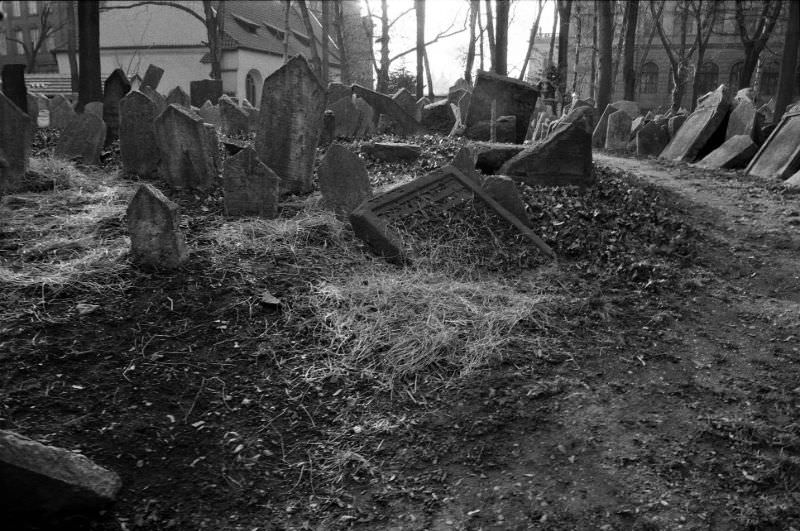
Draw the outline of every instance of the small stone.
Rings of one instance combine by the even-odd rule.
[[[167,198],[156,188],[148,184],[142,184],[129,203],[127,210],[128,228],[131,240],[131,253],[134,262],[145,266],[175,268],[185,262],[188,257],[188,252],[183,235],[179,228],[178,206]]]
[[[339,144],[334,143],[328,149],[317,171],[319,185],[325,207],[333,210],[340,219],[346,219],[353,210],[364,201],[372,196],[368,174],[364,163],[358,156]]]
[[[55,149],[55,155],[69,159],[78,159],[82,164],[93,165],[98,164],[100,155],[106,136],[106,125],[102,119],[91,113],[84,113],[75,116],[72,121],[61,134]]]
[[[258,158],[256,152],[250,147],[246,147],[233,156],[227,158],[223,167],[223,185],[225,208],[226,214],[230,216],[257,216],[267,218],[275,218],[278,214],[278,201],[280,190],[280,178]]]
[[[417,145],[402,143],[369,143],[362,146],[362,150],[372,158],[380,161],[387,162],[412,161],[417,159],[421,153],[421,147]]]

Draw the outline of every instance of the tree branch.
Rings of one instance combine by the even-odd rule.
[[[171,2],[142,1],[138,2],[135,2],[131,4],[121,5],[105,5],[100,7],[99,11],[107,11],[117,9],[129,9],[146,5],[163,6],[169,6],[183,11],[194,17],[205,25],[205,19],[193,10],[177,2]]]
[[[454,23],[444,31],[439,33],[436,37],[429,41],[425,43],[426,47],[431,44],[435,43],[441,39],[449,37],[466,31],[466,27],[460,29],[450,33],[446,33],[455,25],[455,21]],[[401,53],[396,55],[390,59],[390,63],[401,57],[402,57],[416,51],[417,47],[415,46]]]

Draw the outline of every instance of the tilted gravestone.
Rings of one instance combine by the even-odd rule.
[[[610,150],[625,150],[630,139],[632,123],[631,119],[627,112],[620,110],[611,114],[608,118],[606,137],[605,149]]]
[[[751,100],[741,99],[734,109],[731,112],[728,121],[725,137],[726,140],[738,135],[747,135],[751,137],[755,143],[761,144],[761,129],[763,126],[764,118],[762,114],[758,112]]]
[[[149,86],[145,85],[141,85],[139,90],[146,96],[155,104],[156,108],[156,115],[160,114],[166,109],[167,105],[165,97],[161,94]]]
[[[492,175],[485,178],[482,185],[483,190],[499,204],[513,215],[529,228],[532,228],[532,224],[528,216],[525,208],[525,204],[520,195],[516,185],[513,180],[509,177],[501,175]]]
[[[676,114],[678,115],[671,116],[668,120],[668,132],[670,136],[670,139],[674,138],[677,133],[684,123],[686,119],[686,115],[682,114]]]
[[[76,113],[71,103],[64,95],[58,94],[53,97],[50,101],[49,107],[50,113],[50,128],[65,129],[76,115]]]
[[[516,135],[517,131],[516,122],[517,117],[512,114],[507,116],[498,116],[496,122],[496,141],[499,143],[516,143]],[[491,141],[491,125],[490,121],[479,121],[466,128],[465,135],[468,138],[479,141]]]
[[[648,156],[658,156],[664,148],[669,143],[669,135],[666,127],[658,125],[654,120],[643,125],[636,134],[635,142],[636,144],[636,154],[641,157]]]
[[[222,80],[204,79],[206,80],[190,81],[190,104],[196,107],[201,107],[206,100],[212,101],[210,102],[216,105],[223,93]]]
[[[374,124],[375,111],[362,97],[354,96],[352,101],[359,114],[359,120],[355,135],[356,138],[368,137],[374,134],[375,129]]]
[[[106,141],[107,145],[118,139],[120,114],[120,100],[131,90],[131,85],[123,70],[118,68],[106,79],[104,87],[103,100],[103,119],[107,126]]]
[[[697,166],[711,168],[731,169],[744,168],[750,161],[758,150],[758,146],[749,135],[737,135],[728,139],[719,147],[710,153],[696,164]]]
[[[612,104],[608,104],[601,115],[596,125],[592,135],[592,147],[601,149],[605,148],[609,116],[615,112],[620,111]]]
[[[336,130],[336,117],[334,111],[327,109],[323,115],[323,124],[322,131],[319,142],[319,146],[328,146],[336,138],[335,134]]]
[[[707,144],[724,123],[730,107],[730,97],[728,87],[721,84],[718,89],[698,99],[698,108],[688,116],[685,122],[661,154],[659,158],[676,161],[693,162],[703,151],[709,148]]]
[[[282,178],[282,191],[290,193],[306,193],[312,190],[312,171],[315,154],[321,132],[325,102],[325,90],[303,56],[296,56],[265,79],[262,92],[261,109],[254,147],[261,160]]]
[[[131,242],[131,254],[134,262],[143,266],[175,268],[185,262],[188,257],[188,251],[183,233],[179,229],[179,210],[177,205],[171,201],[160,191],[149,184],[142,184],[127,206],[127,224]]]
[[[389,96],[379,93],[358,85],[353,85],[352,90],[355,95],[361,98],[369,104],[378,115],[384,114],[391,118],[396,124],[398,130],[398,134],[405,136],[416,133],[420,128],[421,124],[415,119],[415,113],[409,114],[399,103]]]
[[[62,132],[55,149],[55,155],[72,160],[78,160],[85,165],[95,165],[99,163],[100,155],[107,134],[105,121],[93,114],[89,113],[83,113],[76,116]]]
[[[216,126],[221,126],[221,116],[219,106],[213,104],[209,101],[207,101],[197,110],[197,114],[202,118],[204,122]]]
[[[258,216],[266,218],[275,218],[278,214],[278,205],[280,178],[259,159],[255,151],[250,147],[245,147],[233,156],[227,158],[223,166],[223,184],[225,211],[228,216]]]
[[[164,70],[156,65],[150,64],[147,69],[140,85],[140,91],[142,86],[147,86],[154,90],[157,90],[160,82],[164,73]]]
[[[103,115],[104,107],[102,102],[97,101],[93,102],[90,102],[85,105],[83,112],[86,113],[92,114],[96,116],[101,119],[103,119]]]
[[[335,117],[335,127],[334,138],[355,138],[361,121],[361,114],[359,110],[353,102],[352,92],[350,88],[342,86],[344,90],[332,91],[332,83],[328,91],[328,98],[326,108],[334,113]]]
[[[516,79],[487,72],[479,71],[476,78],[476,82],[470,101],[465,124],[469,128],[481,121],[490,121],[492,102],[496,100],[496,116],[514,115],[516,118],[514,143],[521,144],[524,140],[528,124],[534,111],[539,93],[533,86]]]
[[[161,155],[160,167],[163,178],[176,188],[206,189],[213,185],[218,173],[219,145],[214,127],[204,123],[199,116],[176,105],[172,104],[160,115],[155,120],[154,124],[156,141]]]
[[[27,170],[33,137],[33,123],[29,116],[25,113],[8,98],[0,92],[0,196],[15,191],[19,188]]]
[[[577,124],[567,124],[554,131],[545,141],[527,148],[506,162],[500,169],[498,173],[509,176],[528,185],[545,185],[550,186],[567,185],[588,186],[593,185],[591,135]]]
[[[391,98],[404,110],[418,122],[421,120],[421,114],[416,104],[416,100],[407,89],[401,87]]]
[[[191,99],[180,86],[176,86],[167,94],[166,99],[166,105],[175,104],[183,107],[188,109],[191,105]]]
[[[147,177],[157,171],[159,159],[159,150],[155,138],[155,132],[154,121],[157,115],[156,105],[149,97],[137,90],[133,90],[121,100],[120,139],[120,152],[122,165],[125,172]]]
[[[483,174],[496,174],[505,163],[523,151],[527,147],[518,144],[478,142],[471,144],[475,150],[476,154],[476,166]]]
[[[25,113],[28,113],[27,102],[27,88],[25,84],[24,73],[26,65],[22,64],[7,64],[2,67],[1,75],[3,91],[4,95]]]
[[[786,180],[800,168],[800,116],[800,109],[784,114],[775,129],[758,151],[748,166],[746,171],[750,175],[768,179]]]
[[[318,180],[324,207],[333,210],[339,218],[346,219],[355,208],[372,195],[368,174],[364,163],[356,154],[339,144],[335,143],[328,147],[326,154],[317,170]]]
[[[382,256],[391,263],[406,263],[411,261],[411,255],[393,225],[404,225],[404,219],[417,215],[421,211],[428,212],[435,210],[445,211],[460,208],[467,201],[475,199],[483,202],[535,244],[547,256],[554,257],[552,250],[521,221],[494,200],[471,179],[452,166],[446,166],[406,184],[402,185],[362,203],[350,214],[350,220],[354,233],[376,253]]]
[[[221,122],[221,128],[223,133],[229,135],[236,135],[247,134],[250,128],[248,115],[227,95],[223,95],[219,100],[219,110]]]
[[[425,130],[432,133],[448,134],[452,129],[456,120],[454,113],[447,100],[441,100],[437,102],[428,104],[424,106],[421,112],[421,123]]]

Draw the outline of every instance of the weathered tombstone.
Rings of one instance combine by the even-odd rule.
[[[448,94],[459,90],[472,91],[472,85],[463,78],[459,78],[448,90]]]
[[[433,133],[448,134],[452,129],[455,123],[455,117],[451,108],[447,100],[441,100],[433,103],[425,105],[421,114],[421,122],[426,131]]]
[[[393,120],[398,128],[398,133],[404,136],[416,133],[420,128],[420,124],[416,119],[414,114],[410,114],[393,99],[387,95],[381,94],[356,84],[352,88],[353,93],[368,103],[378,115],[385,114]]]
[[[335,119],[335,127],[334,138],[354,138],[360,123],[361,114],[352,101],[352,95],[344,98],[341,98],[331,104],[327,105],[327,109],[334,113]]]
[[[416,103],[417,107],[420,111],[427,105],[433,103],[428,97],[422,96],[424,97],[419,98]]]
[[[182,87],[178,85],[171,90],[167,95],[165,101],[166,105],[175,104],[183,107],[188,109],[192,105],[190,97],[185,92]]]
[[[764,115],[764,123],[770,123],[774,122],[775,102],[774,97],[757,110]]]
[[[499,173],[530,185],[568,185],[587,186],[593,184],[591,135],[577,124],[569,124],[553,132],[544,142],[530,146],[509,160],[500,168]]]
[[[228,96],[224,94],[219,100],[219,111],[221,122],[221,128],[224,134],[231,135],[237,135],[248,134],[250,127],[248,115]]]
[[[106,137],[106,144],[110,144],[114,141],[118,139],[119,129],[120,112],[119,108],[121,99],[130,91],[131,85],[123,70],[118,68],[107,78],[104,85],[103,102],[103,120],[106,124],[107,128]]]
[[[7,98],[13,102],[23,112],[28,114],[27,101],[27,88],[25,84],[24,73],[26,65],[22,64],[3,64],[1,75],[3,92]]]
[[[517,144],[499,143],[477,142],[472,144],[476,154],[476,168],[485,174],[495,174],[509,160],[523,151],[526,146]]]
[[[364,163],[358,156],[341,145],[334,143],[328,149],[317,171],[319,184],[324,206],[334,211],[339,218],[346,219],[355,208],[372,195],[368,174]]]
[[[0,92],[0,196],[17,190],[20,186],[28,167],[33,135],[33,123],[29,116],[25,113],[8,98]]]
[[[615,109],[625,111],[629,116],[632,120],[640,115],[640,108],[638,103],[634,101],[624,100],[619,100],[612,103],[612,104]]]
[[[800,168],[800,116],[800,110],[792,113],[785,113],[772,133],[756,154],[748,166],[746,171],[750,175],[768,179],[786,180]]]
[[[160,168],[163,178],[176,188],[206,189],[213,184],[217,176],[219,151],[217,135],[213,126],[204,123],[200,117],[172,103],[154,122],[155,138],[161,154]]]
[[[654,120],[643,125],[636,134],[635,142],[636,144],[636,153],[638,157],[653,156],[658,156],[664,148],[669,143],[669,134],[665,127],[658,125]]]
[[[216,126],[221,126],[221,113],[218,105],[213,105],[210,101],[207,101],[197,110],[197,114],[202,118],[204,122]]]
[[[92,114],[96,116],[101,119],[103,119],[104,106],[103,102],[96,101],[94,102],[90,102],[85,105],[83,112],[85,113]]]
[[[76,115],[73,107],[69,100],[62,94],[56,94],[50,101],[49,109],[50,111],[50,127],[58,129],[62,129],[66,128]]]
[[[476,170],[476,165],[477,155],[474,149],[469,146],[462,146],[453,159],[450,164],[459,170],[466,176],[472,179],[475,183],[480,185],[482,181],[481,177]]]
[[[763,125],[763,115],[757,111],[754,104],[748,100],[742,99],[731,112],[728,121],[725,137],[726,140],[738,135],[747,135],[751,137],[755,143],[761,144],[761,129]]]
[[[0,490],[4,519],[8,523],[16,520],[31,523],[57,519],[99,509],[114,501],[122,485],[119,475],[98,465],[83,455],[61,448],[45,445],[12,431],[0,430]]]
[[[754,104],[755,98],[754,90],[750,87],[744,87],[746,88],[739,89],[736,94],[734,98],[734,102],[738,104],[743,101],[746,101]]]
[[[697,166],[709,168],[736,169],[745,167],[757,152],[758,146],[749,135],[737,135],[728,139],[719,147],[713,151],[697,163]]]
[[[421,153],[421,147],[417,145],[402,143],[367,143],[362,146],[362,150],[372,158],[380,161],[387,162],[412,161],[418,159]]]
[[[465,122],[472,96],[471,92],[467,92],[461,96],[457,102],[458,108],[459,106],[461,120]]]
[[[635,139],[636,135],[641,128],[647,123],[653,120],[646,120],[644,116],[638,116],[632,120],[631,125],[630,137]]]
[[[418,122],[421,120],[421,113],[416,105],[416,101],[409,91],[404,88],[400,88],[391,98],[404,110]]]
[[[704,150],[709,148],[708,143],[725,121],[730,107],[728,86],[721,84],[718,89],[707,94],[698,100],[699,105],[686,121],[661,154],[660,158],[677,161],[693,162]]]
[[[133,261],[143,266],[175,268],[185,262],[188,257],[188,251],[183,233],[179,230],[179,212],[178,205],[169,200],[162,192],[149,184],[143,184],[138,189],[127,207],[127,222],[131,243],[131,253]]]
[[[39,101],[35,95],[29,92],[26,97],[27,103],[27,113],[31,119],[34,126],[38,125],[39,107]]]
[[[146,96],[155,104],[156,108],[156,116],[160,114],[165,110],[167,106],[166,100],[164,96],[152,88],[148,85],[141,85],[140,91]]]
[[[322,132],[320,136],[319,146],[328,146],[336,137],[336,117],[334,112],[330,110],[326,110],[323,115],[323,123]]]
[[[455,90],[451,90],[448,95],[447,100],[450,103],[458,103],[462,97],[466,94],[470,94],[471,91],[464,89],[457,89]]]
[[[509,177],[501,175],[492,175],[485,178],[482,185],[483,190],[499,204],[518,219],[525,225],[532,229],[532,224],[526,212],[525,205],[513,180]]]
[[[562,118],[562,123],[577,123],[586,129],[588,133],[592,134],[595,127],[594,122],[594,109],[584,104],[579,100],[573,107],[568,114]]]
[[[157,171],[159,159],[159,150],[155,138],[155,131],[154,122],[157,110],[154,102],[140,91],[133,90],[121,100],[120,135],[120,152],[122,165],[125,172],[147,177]]]
[[[533,86],[516,79],[487,72],[479,71],[477,75],[475,86],[470,101],[465,124],[468,129],[479,122],[491,120],[491,103],[496,100],[496,108],[497,116],[505,116],[512,115],[516,117],[514,142],[520,144],[524,141],[527,127],[533,113],[539,93]]]
[[[611,114],[608,118],[605,149],[610,150],[626,150],[630,138],[632,121],[627,112],[620,110]]]
[[[204,79],[206,80],[190,81],[190,104],[196,107],[201,107],[207,99],[213,104],[217,105],[219,98],[223,95],[222,80]]]
[[[686,120],[686,115],[681,114],[677,114],[670,117],[668,121],[668,130],[671,140],[676,135],[678,131]]]
[[[140,85],[140,87],[144,86],[148,86],[156,91],[164,73],[164,70],[156,65],[150,64],[147,69]]]
[[[355,136],[359,138],[364,137],[368,137],[374,134],[375,112],[372,106],[367,103],[363,98],[354,95],[353,99],[353,103],[359,114],[359,121]]]
[[[107,134],[106,125],[102,119],[91,113],[83,113],[77,115],[63,131],[60,136],[55,149],[55,154],[61,157],[69,159],[77,159],[82,163],[88,165],[95,165],[99,163],[100,154]]]
[[[517,131],[516,122],[517,117],[512,114],[507,116],[498,116],[496,123],[496,139],[498,143],[516,143],[516,135]],[[491,126],[490,121],[479,121],[466,128],[465,136],[471,139],[479,141],[489,141],[491,138]]]
[[[248,132],[255,132],[257,128],[258,124],[259,116],[259,109],[255,107],[245,98],[241,101],[240,110],[247,116],[248,126]]]
[[[255,151],[250,147],[245,147],[233,156],[227,158],[223,166],[223,185],[225,209],[226,215],[233,216],[257,216],[267,218],[275,218],[278,214],[278,205],[280,178],[259,159]]]
[[[40,93],[33,93],[36,102],[38,111],[38,115],[35,117],[31,114],[31,118],[37,118],[39,128],[40,127],[50,127],[50,101],[47,97]]]
[[[322,127],[323,115],[325,108],[325,90],[303,56],[295,56],[264,80],[259,125],[256,135],[255,148],[261,160],[276,172],[282,180],[282,190],[289,193],[306,193],[312,190],[312,170],[315,153]]]
[[[352,98],[352,86],[336,82],[330,82],[326,90],[326,99],[328,103],[333,103],[344,98]]]

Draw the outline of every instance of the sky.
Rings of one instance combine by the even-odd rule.
[[[468,23],[469,0],[426,0],[426,42],[454,23],[452,31],[467,27],[465,31],[426,47],[433,76],[435,93],[439,94],[446,93],[448,87],[464,74],[464,66],[469,37]],[[513,0],[510,9],[508,60],[509,75],[515,77],[519,74],[527,48],[532,24],[538,11],[538,0]],[[416,42],[416,13],[411,9],[390,29],[390,57],[412,48]],[[555,0],[547,0],[540,22],[540,31],[548,33],[552,31]],[[413,0],[388,0],[389,21],[414,6]],[[392,63],[392,71],[404,65],[411,73],[416,73],[416,55],[412,53]],[[381,11],[380,0],[363,0],[369,3],[373,15],[379,16]],[[489,70],[488,40],[485,39],[485,68]],[[380,31],[380,21],[376,18],[376,38]],[[379,58],[379,44],[375,46],[376,58]],[[481,0],[480,4],[485,15],[485,1]],[[476,51],[475,68],[480,64]],[[367,15],[366,5],[361,10]]]

